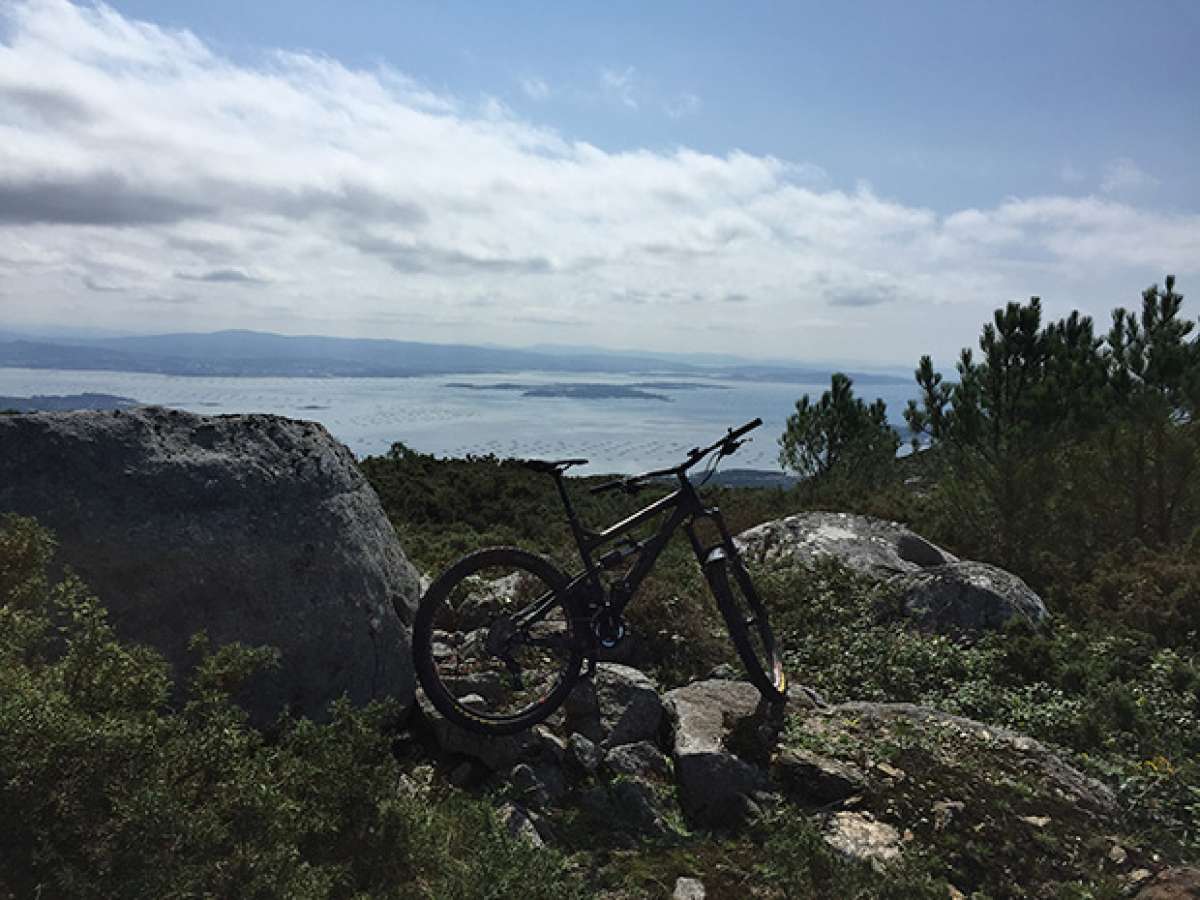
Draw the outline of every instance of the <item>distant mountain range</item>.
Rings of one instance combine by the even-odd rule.
[[[829,380],[830,370],[731,361],[729,357],[703,357],[705,364],[670,355],[610,352],[591,348],[514,349],[488,346],[439,344],[379,339],[353,339],[317,336],[288,336],[262,332],[238,330],[207,333],[188,333],[122,337],[32,338],[0,333],[0,367],[138,372],[193,376],[296,377],[388,377],[533,371],[572,373],[643,374],[671,374],[740,380],[818,383]],[[910,379],[886,374],[849,372],[858,384],[907,383]]]

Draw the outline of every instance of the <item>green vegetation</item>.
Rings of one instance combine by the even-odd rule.
[[[785,468],[815,483],[851,480],[864,486],[874,486],[890,475],[900,441],[896,431],[887,424],[886,405],[881,399],[869,405],[853,395],[852,380],[842,373],[834,373],[830,389],[814,402],[805,394],[796,402],[796,412],[789,417],[784,434],[780,439],[780,463]]]
[[[1059,616],[1038,633],[1022,626],[987,635],[971,645],[913,631],[897,621],[895,599],[888,589],[831,563],[810,569],[798,567],[760,575],[760,587],[772,603],[772,617],[786,649],[786,661],[793,680],[817,688],[831,703],[849,700],[912,702],[1018,731],[1063,749],[1071,761],[1115,786],[1155,850],[1200,857],[1200,696],[1200,657],[1194,639],[1186,646],[1170,647],[1129,623],[1087,623]],[[1189,590],[1200,591],[1200,579],[1194,579]]]
[[[580,563],[552,477],[532,472],[515,461],[488,455],[444,459],[414,451],[397,442],[385,456],[364,458],[360,466],[379,495],[409,558],[421,569],[433,575],[465,553],[480,546],[514,544],[548,554],[566,568],[577,569]],[[573,504],[583,523],[597,527],[610,524],[671,490],[669,482],[631,496],[617,491],[592,496],[586,488],[611,479],[606,477],[568,478],[568,487]],[[730,528],[737,531],[794,510],[795,497],[781,489],[751,490],[713,489],[707,494],[723,507]]]
[[[198,661],[183,708],[168,708],[168,668],[154,652],[115,641],[102,609],[71,576],[52,584],[45,574],[53,546],[47,534],[27,520],[7,518],[0,527],[0,809],[0,896],[113,897],[432,897],[583,896],[580,886],[556,851],[537,851],[506,836],[485,802],[423,786],[406,776],[406,747],[393,750],[394,712],[384,704],[356,711],[339,704],[327,724],[284,720],[270,737],[252,729],[229,695],[260,666],[271,663],[271,651],[232,646],[210,651],[197,639]]]
[[[1071,588],[1055,581],[1057,571],[1089,571],[1104,554],[1119,550],[1132,554],[1134,544],[1170,553],[1200,525],[1200,342],[1192,334],[1194,323],[1181,318],[1182,297],[1169,276],[1164,289],[1153,286],[1143,293],[1140,316],[1117,308],[1107,338],[1095,338],[1091,321],[1076,314],[1042,327],[1039,299],[998,310],[979,340],[983,356],[977,363],[966,349],[958,364],[959,381],[947,385],[925,356],[916,372],[922,401],[911,403],[905,415],[911,428],[929,436],[943,472],[931,505],[932,518],[970,554],[1014,569],[1043,587]]]
[[[570,897],[617,889],[631,896],[662,896],[680,875],[699,876],[714,896],[945,897],[946,880],[984,896],[1010,895],[1016,874],[1036,878],[1049,896],[1116,897],[1114,874],[1096,861],[1113,849],[999,751],[846,716],[817,730],[801,711],[786,722],[782,741],[868,770],[881,760],[909,774],[885,794],[868,792],[862,809],[911,822],[921,849],[884,871],[846,862],[826,844],[814,819],[789,806],[770,812],[740,836],[699,833],[672,817],[662,837],[632,840],[604,803],[554,812],[555,849],[536,850],[509,838],[495,819],[490,798],[431,776],[447,764],[397,726],[393,709],[336,707],[326,724],[282,719],[266,733],[251,728],[231,696],[274,657],[266,648],[196,646],[196,667],[179,693],[159,655],[116,641],[102,610],[74,577],[49,578],[52,539],[33,523],[11,517],[0,522],[0,808],[21,813],[0,817],[0,896]],[[915,631],[900,617],[896,594],[834,565],[756,571],[794,682],[814,687],[830,700],[911,701],[1031,735],[1115,790],[1122,814],[1107,826],[1134,860],[1200,861],[1200,348],[1172,279],[1145,292],[1140,315],[1118,310],[1107,336],[1079,315],[1043,325],[1040,302],[1008,305],[983,329],[979,356],[964,350],[951,383],[924,358],[916,371],[921,396],[905,415],[928,448],[893,461],[897,438],[881,405],[855,399],[850,379],[837,376],[822,399],[803,398],[780,443],[788,466],[811,477],[796,490],[713,489],[734,531],[807,508],[839,509],[896,518],[959,555],[994,562],[1021,575],[1045,598],[1055,617],[1044,629],[1014,628],[967,643]],[[429,575],[480,545],[514,544],[541,551],[569,570],[578,566],[553,480],[492,456],[438,460],[396,444],[388,455],[362,461],[410,558]],[[686,542],[669,548],[628,611],[630,625],[662,687],[677,686],[737,660]],[[607,525],[659,493],[588,495],[593,479],[569,479],[582,520]],[[956,820],[938,826],[927,805],[968,783],[976,793]],[[584,783],[581,790],[619,793],[618,783]]]

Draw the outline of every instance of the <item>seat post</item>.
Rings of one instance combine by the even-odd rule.
[[[586,533],[574,509],[569,496],[566,490],[562,471],[557,469],[552,472],[559,495],[563,502],[572,532],[578,546],[583,563],[586,569],[591,573],[594,567],[589,551]]]

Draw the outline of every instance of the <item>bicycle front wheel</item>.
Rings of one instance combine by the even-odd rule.
[[[726,555],[722,551],[709,560],[705,567],[705,572],[736,649],[750,680],[769,702],[779,702],[786,698],[786,677],[777,645],[772,632],[767,611],[739,557]]]
[[[417,674],[428,699],[451,722],[474,732],[494,735],[513,734],[546,719],[565,699],[578,676],[582,661],[582,648],[565,594],[567,578],[545,558],[513,547],[495,547],[472,553],[457,562],[434,582],[423,597],[414,624],[413,651]]]

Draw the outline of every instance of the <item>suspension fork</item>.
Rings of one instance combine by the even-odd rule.
[[[713,567],[735,557],[737,552],[733,540],[719,508],[715,506],[709,507],[701,507],[700,512],[684,526],[699,564],[707,579],[711,581],[711,571]],[[699,518],[708,519],[715,524],[720,540],[711,546],[706,546],[700,539],[696,532],[695,521]]]

